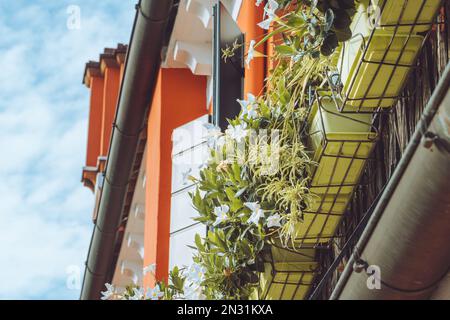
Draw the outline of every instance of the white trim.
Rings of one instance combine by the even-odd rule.
[[[144,234],[128,233],[126,239],[128,248],[136,250],[139,255],[143,261],[144,255]]]
[[[133,261],[123,260],[120,265],[120,269],[122,276],[129,277],[133,284],[139,284],[142,282],[143,270],[143,266]]]
[[[191,70],[193,74],[198,75],[205,75],[210,76],[212,73],[212,67],[211,63],[212,59],[211,47],[212,47],[210,43],[203,44],[179,41],[175,43],[173,59],[177,62],[181,63],[187,66]]]
[[[212,30],[213,28],[213,22],[212,5],[213,1],[209,0],[204,1],[200,0],[187,0],[186,6],[186,10],[187,12],[196,16],[200,19],[205,28],[208,29]]]

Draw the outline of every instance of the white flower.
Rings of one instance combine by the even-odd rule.
[[[156,270],[156,263],[155,263],[148,265],[149,266],[143,268],[143,275],[147,275],[145,274],[150,273],[154,275]]]
[[[276,18],[275,11],[278,9],[279,5],[276,1],[272,0],[269,0],[264,9],[264,17],[268,16],[266,17],[268,18],[264,20],[257,25],[266,30],[270,29],[270,25],[275,18]]]
[[[157,285],[152,289],[148,289],[147,294],[146,292],[146,297],[150,299],[151,300],[159,300],[164,294],[160,289],[159,285]]]
[[[207,132],[206,136],[207,144],[210,148],[215,148],[213,147],[217,145],[217,142],[223,135],[221,131],[220,127],[214,125],[210,123],[207,123],[203,125],[207,130]]]
[[[196,263],[193,263],[189,268],[187,277],[191,282],[199,284],[204,281],[205,277],[206,269],[202,266]]]
[[[142,300],[142,299],[144,296],[144,290],[142,288],[136,289],[138,288],[133,288],[133,296],[130,296],[129,300]]]
[[[252,213],[250,217],[247,221],[249,223],[258,224],[260,219],[263,217],[264,217],[264,212],[260,207],[259,203],[257,202],[248,202],[243,204],[252,211]]]
[[[217,138],[216,143],[216,148],[218,149],[222,148],[225,144],[226,143],[226,139],[224,135],[221,135],[221,136]]]
[[[239,143],[247,136],[248,132],[246,129],[247,128],[247,124],[245,123],[234,126],[231,125],[230,124],[226,130],[226,135],[230,137],[232,139]]]
[[[203,127],[207,129],[207,136],[211,136],[220,135],[221,132],[220,127],[215,125],[211,123],[205,123],[204,122]]]
[[[245,62],[246,62],[247,68],[250,68],[250,62],[254,59],[255,55],[255,51],[254,47],[256,43],[255,40],[251,40],[249,44],[249,46]]]
[[[237,99],[238,103],[240,104],[242,109],[241,118],[243,118],[246,114],[248,119],[253,119],[257,117],[258,117],[258,105],[256,102],[256,98],[253,94],[249,93],[247,95],[247,100],[243,100]]]
[[[268,228],[275,227],[281,227],[281,222],[280,224],[281,218],[281,217],[278,213],[273,215],[272,215],[267,218],[266,224]]]
[[[198,263],[192,263],[189,268],[185,271],[186,277],[183,288],[184,294],[185,299],[194,300],[205,300],[206,296],[203,293],[203,289],[201,285],[205,278],[206,269]]]
[[[229,210],[229,206],[225,205],[220,205],[222,206],[216,207],[215,206],[214,213],[216,216],[216,220],[213,225],[214,226],[216,226],[227,219],[229,219],[228,218],[227,214]]]
[[[206,300],[206,296],[203,293],[203,291],[201,287],[194,287],[188,286],[184,288],[184,293],[185,299],[192,300]]]
[[[102,291],[101,293],[102,295],[101,300],[108,300],[113,296],[115,292],[114,293],[115,289],[114,286],[108,283],[105,283],[105,287],[108,289],[106,291]]]
[[[207,139],[216,138],[222,134],[221,131],[220,127],[213,125],[215,124],[208,123],[203,124],[203,125],[207,130],[206,137]]]
[[[264,1],[262,0],[256,0],[256,1],[255,5],[258,6]]]
[[[223,300],[224,298],[224,294],[220,292],[215,292],[215,300]]]

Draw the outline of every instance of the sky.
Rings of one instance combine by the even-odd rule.
[[[115,47],[117,43],[128,43],[134,17],[134,7],[137,0],[0,0],[0,248],[0,299],[78,299],[92,230],[93,194],[80,181],[86,153],[87,122],[89,102],[89,90],[81,84],[85,63],[89,60],[98,60],[98,56],[104,47]]]

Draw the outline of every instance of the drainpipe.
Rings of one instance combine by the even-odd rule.
[[[136,15],[128,51],[125,63],[125,70],[120,90],[114,125],[111,137],[108,158],[105,171],[105,177],[89,251],[80,299],[100,299],[100,292],[105,289],[105,282],[110,281],[114,250],[116,243],[118,228],[122,220],[122,214],[124,202],[139,140],[140,133],[145,124],[145,120],[148,114],[161,62],[161,54],[166,35],[167,26],[173,6],[174,0],[140,0],[136,7]]]
[[[396,170],[382,195],[343,272],[332,294],[331,299],[428,299],[450,269],[450,198],[448,192],[450,188],[450,96],[449,88],[450,80],[450,64],[446,68],[425,110],[413,136]],[[381,289],[368,289],[367,281],[373,285],[376,281],[380,279]],[[373,272],[369,265],[379,267],[380,274]]]

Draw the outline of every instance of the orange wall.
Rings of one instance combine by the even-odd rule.
[[[103,77],[96,77],[91,77],[90,88],[91,92],[90,101],[89,121],[88,130],[88,141],[87,145],[86,166],[96,167],[97,163],[97,159],[100,153],[101,143],[100,139],[101,133],[102,124],[103,104],[103,93],[104,81]]]
[[[245,35],[246,48],[244,53],[247,53],[249,44],[251,40],[255,40],[256,43],[264,37],[265,30],[256,25],[263,20],[264,4],[261,4],[259,7],[255,6],[255,0],[243,0],[242,3],[238,18],[238,26]],[[250,92],[255,95],[263,94],[264,81],[265,75],[266,59],[261,57],[253,59],[250,63],[250,68],[245,67],[244,94],[244,98],[246,98],[246,94]],[[264,54],[265,52],[265,44],[260,47],[256,48],[257,51]]]
[[[101,141],[101,145],[100,156],[107,156],[109,148],[110,141],[112,129],[112,125],[114,121],[115,113],[119,90],[120,80],[120,69],[117,67],[106,67],[104,74],[104,80],[103,113],[102,128]]]
[[[195,76],[187,69],[161,69],[156,87],[148,120],[146,172],[146,210],[144,238],[144,245],[145,249],[144,260],[144,266],[156,263],[156,278],[149,274],[144,277],[144,287],[153,286],[156,280],[167,279],[169,260],[171,186],[171,179],[172,163],[171,159],[172,145],[171,135],[174,129],[207,113],[206,106],[206,77]],[[239,26],[246,37],[246,53],[250,40],[260,40],[264,35],[264,30],[255,25],[263,19],[263,5],[256,7],[254,0],[243,0],[238,20]],[[266,58],[255,58],[245,71],[244,94],[250,92],[256,95],[263,93],[266,70]],[[266,53],[265,47],[259,47],[258,52]]]
[[[172,163],[171,159],[172,147],[172,133],[174,129],[207,113],[206,106],[206,78],[202,76],[194,76],[189,69],[161,69],[158,79],[148,121],[148,131],[146,169],[146,210],[144,240],[144,266],[157,263],[156,274],[156,280],[167,279],[169,259],[170,206],[171,200],[171,179]],[[145,287],[154,285],[154,277],[148,273],[143,281]]]

